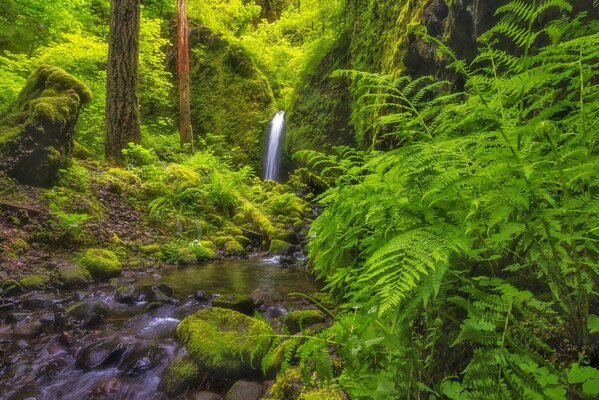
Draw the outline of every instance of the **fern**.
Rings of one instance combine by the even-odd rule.
[[[505,398],[556,399],[582,392],[566,382],[565,368],[593,349],[587,329],[588,310],[597,291],[599,240],[599,157],[596,133],[599,129],[599,96],[596,61],[599,57],[599,37],[596,20],[584,24],[581,19],[548,21],[548,16],[568,13],[572,7],[563,0],[526,2],[517,0],[497,9],[502,20],[482,38],[482,50],[471,65],[456,59],[452,51],[435,38],[439,52],[466,81],[463,93],[449,93],[445,83],[426,78],[414,80],[353,71],[338,72],[352,82],[361,107],[353,116],[374,145],[391,136],[393,150],[368,154],[343,165],[337,155],[311,154],[314,160],[303,168],[331,172],[339,166],[319,201],[327,207],[312,227],[309,248],[311,264],[330,289],[345,297],[352,312],[352,335],[332,329],[346,346],[342,350],[350,365],[341,379],[363,397],[422,397],[428,395],[476,399]],[[497,42],[508,39],[513,45],[499,50]],[[360,375],[372,378],[375,388]]]

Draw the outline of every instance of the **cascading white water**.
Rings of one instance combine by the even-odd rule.
[[[264,179],[276,181],[279,177],[279,172],[281,160],[282,144],[283,135],[285,120],[285,111],[278,111],[271,121],[270,125],[267,151],[264,166]]]

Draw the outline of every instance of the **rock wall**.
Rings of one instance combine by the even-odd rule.
[[[192,31],[190,36],[191,92],[191,110],[194,135],[199,138],[205,138],[209,134],[222,134],[226,153],[232,155],[233,163],[246,164],[259,168],[262,155],[262,140],[269,121],[275,111],[273,93],[266,78],[242,47],[204,27]]]
[[[477,51],[477,38],[496,22],[495,10],[508,0],[347,0],[344,10],[344,31],[337,42],[300,84],[288,115],[288,126],[286,146],[287,158],[296,151],[303,149],[327,150],[331,146],[350,143],[360,145],[355,140],[355,130],[351,122],[353,99],[347,84],[329,76],[337,69],[349,69],[388,74],[395,76],[406,74],[414,76],[430,75],[452,81],[459,87],[461,83],[459,78],[446,68],[446,61],[437,57],[434,45],[409,32],[410,25],[422,25],[426,27],[428,34],[441,40],[455,52],[459,58],[471,60]],[[598,8],[589,0],[572,0],[574,12],[586,11],[591,18],[597,18]]]
[[[20,182],[37,186],[48,187],[57,179],[59,170],[68,164],[74,145],[75,127],[81,107],[91,99],[91,92],[84,84],[60,68],[44,65],[38,68],[30,77],[15,103],[0,118],[0,169],[5,171]]]

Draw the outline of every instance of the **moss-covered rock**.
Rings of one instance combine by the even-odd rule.
[[[58,266],[57,271],[59,281],[66,287],[69,288],[83,287],[87,285],[91,280],[91,276],[88,270],[82,267],[74,265],[69,264]]]
[[[109,313],[110,309],[104,302],[98,301],[81,301],[73,305],[66,309],[66,313],[73,318],[80,321],[82,326],[88,328],[94,327],[103,323],[105,316]]]
[[[282,255],[287,253],[287,251],[291,248],[292,244],[289,243],[282,240],[277,239],[273,239],[270,244],[269,251],[269,253],[273,254]]]
[[[226,235],[217,237],[214,239],[214,243],[217,247],[221,249],[224,248],[225,244],[232,241],[235,241],[235,238],[233,236],[229,235]]]
[[[237,235],[236,237],[235,235],[235,240],[244,248],[246,248],[251,245],[251,240],[245,236],[241,235]]]
[[[159,390],[170,396],[176,396],[180,394],[195,383],[199,375],[199,370],[197,365],[188,357],[185,356],[170,362],[163,372],[159,384]]]
[[[177,327],[177,333],[179,340],[186,348],[189,355],[202,371],[208,372],[213,378],[224,377],[233,378],[258,374],[261,361],[266,353],[271,342],[271,337],[274,333],[271,327],[265,322],[228,309],[213,308],[202,310],[184,319]]]
[[[348,400],[347,395],[340,389],[332,385],[319,388],[306,390],[302,392],[298,398],[298,400]]]
[[[238,242],[235,240],[233,240],[226,243],[225,242],[224,248],[225,252],[229,255],[234,256],[241,256],[245,255],[245,250],[243,246]]]
[[[261,140],[269,120],[275,112],[273,93],[265,76],[254,64],[250,55],[239,45],[205,27],[199,27],[197,34],[190,36],[191,62],[191,111],[194,133],[203,136],[217,153],[224,152],[231,156],[235,164],[249,164],[259,169],[261,157]]]
[[[21,285],[17,280],[13,279],[6,279],[2,281],[0,281],[0,287],[1,291],[0,292],[2,296],[11,296],[20,293],[23,289]]]
[[[19,283],[22,288],[26,290],[39,289],[46,285],[49,281],[49,278],[47,276],[38,274],[31,274],[33,275],[28,275],[20,279]]]
[[[284,324],[290,333],[294,334],[313,324],[324,322],[325,318],[325,314],[319,310],[302,310],[298,311],[293,311],[284,316],[283,321]]]
[[[214,299],[212,303],[213,307],[218,307],[222,308],[231,309],[243,313],[247,315],[252,315],[256,306],[253,298],[247,295],[235,294],[226,295],[220,296]]]
[[[84,84],[60,68],[42,65],[32,74],[16,101],[0,121],[0,169],[6,171],[11,176],[23,183],[46,187],[52,185],[58,178],[59,170],[67,165],[73,151],[75,127],[81,107],[91,99],[91,92]]]
[[[268,400],[280,400],[297,399],[301,392],[303,385],[300,368],[295,366],[287,368],[279,373],[276,378],[275,382],[268,392],[267,397]]]
[[[182,191],[191,188],[197,187],[201,185],[202,181],[200,176],[197,172],[190,168],[184,165],[178,164],[170,164],[166,167],[167,175],[166,180],[166,184],[173,189],[177,191]]]
[[[97,248],[93,248],[85,251],[79,258],[79,264],[89,271],[94,278],[101,279],[107,279],[121,275],[122,265],[117,256],[111,250]]]

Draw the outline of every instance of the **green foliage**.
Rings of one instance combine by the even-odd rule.
[[[453,59],[452,68],[466,79],[463,93],[448,92],[449,84],[425,78],[413,80],[363,72],[340,72],[351,79],[362,108],[355,116],[374,147],[383,140],[403,147],[369,156],[341,170],[335,157],[306,151],[295,156],[316,176],[330,176],[327,186],[334,185],[319,199],[327,208],[312,226],[309,249],[312,266],[327,283],[327,287],[345,297],[350,308],[329,331],[347,364],[340,380],[356,398],[436,398],[475,399],[506,398],[555,399],[592,397],[597,385],[586,355],[597,350],[589,336],[589,307],[597,289],[597,173],[599,165],[596,142],[599,101],[594,63],[599,43],[595,20],[583,25],[579,20],[548,22],[546,11],[570,10],[563,1],[532,3],[515,1],[498,11],[505,17],[487,36],[484,48],[471,66],[459,60],[435,38],[423,37],[436,44],[440,56]],[[493,38],[512,41],[515,54],[499,49]],[[386,111],[371,114],[369,108]],[[576,361],[586,372],[575,369]]]

